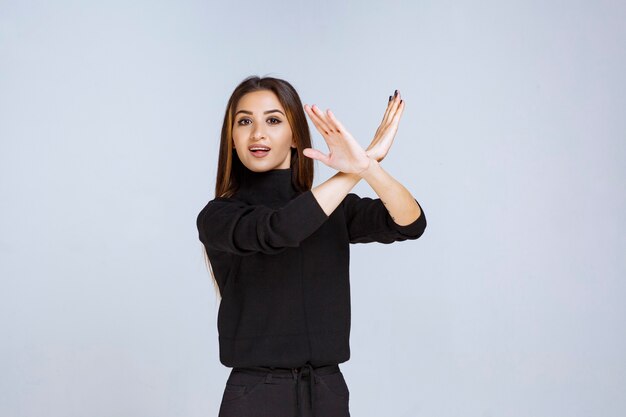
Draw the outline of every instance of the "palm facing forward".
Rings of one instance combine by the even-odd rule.
[[[328,166],[342,172],[359,174],[369,167],[370,159],[366,152],[336,118],[329,109],[325,114],[315,105],[310,106],[304,105],[305,110],[328,145],[329,151],[327,155],[316,149],[310,148],[305,148],[302,153],[308,157],[314,159],[319,160]]]

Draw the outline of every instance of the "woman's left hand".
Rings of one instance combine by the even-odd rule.
[[[376,132],[372,141],[366,150],[367,155],[379,162],[386,156],[394,140],[398,127],[398,125],[404,109],[404,102],[401,98],[399,90],[389,102],[381,123]]]

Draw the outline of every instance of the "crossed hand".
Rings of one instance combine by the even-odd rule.
[[[393,142],[404,107],[404,102],[400,97],[400,93],[398,92],[389,101],[381,123],[378,128],[370,145],[364,150],[354,138],[329,109],[324,114],[315,104],[312,106],[304,105],[305,110],[328,145],[329,151],[327,155],[314,148],[305,148],[302,153],[309,158],[319,160],[328,166],[343,172],[360,174],[368,168],[371,158],[379,162],[386,156]]]

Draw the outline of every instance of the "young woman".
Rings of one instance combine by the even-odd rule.
[[[368,148],[364,150],[330,111],[322,112],[316,105],[303,107],[295,89],[286,81],[270,77],[248,77],[236,87],[228,102],[222,128],[214,199],[208,202],[197,217],[197,226],[221,300],[218,315],[220,362],[232,369],[225,387],[219,413],[220,417],[288,417],[298,416],[349,417],[349,389],[338,365],[349,359],[350,306],[349,243],[389,243],[420,238],[426,226],[425,216],[418,203],[405,187],[389,175],[380,165],[392,143],[405,105],[398,92],[390,96],[382,122]],[[305,110],[329,147],[328,155],[312,148]],[[314,159],[338,171],[331,178],[313,188]],[[350,191],[363,178],[380,198],[362,198]]]

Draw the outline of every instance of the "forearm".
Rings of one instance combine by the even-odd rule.
[[[325,213],[329,216],[336,209],[346,196],[360,180],[362,177],[356,174],[346,173],[340,171],[321,184],[311,189],[313,194]]]
[[[366,180],[379,197],[387,209],[394,222],[399,225],[407,225],[413,223],[421,214],[420,208],[415,199],[407,189],[382,168],[375,159],[371,159],[370,167],[359,176]]]

